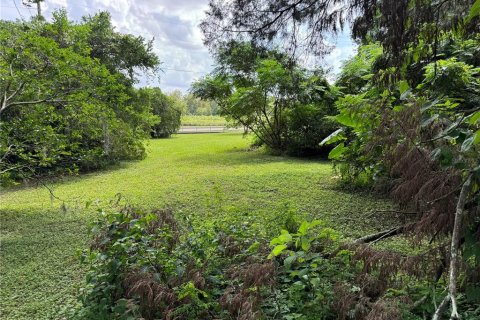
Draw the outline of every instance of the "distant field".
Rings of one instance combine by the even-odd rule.
[[[182,116],[181,122],[182,126],[225,126],[227,125],[227,121],[223,117],[219,116],[204,116],[188,115],[184,115],[186,116]]]
[[[269,237],[278,233],[281,226],[276,220],[293,207],[298,215],[308,219],[323,219],[346,236],[355,237],[385,228],[385,222],[380,219],[365,219],[365,213],[389,207],[390,203],[365,195],[337,190],[330,162],[297,159],[293,158],[267,155],[260,150],[250,150],[248,138],[243,138],[241,133],[214,133],[206,135],[179,135],[169,139],[159,139],[150,141],[148,157],[141,161],[128,162],[111,169],[69,178],[51,185],[54,195],[66,201],[67,211],[60,209],[62,202],[52,197],[45,187],[29,187],[0,191],[0,228],[1,254],[0,316],[1,320],[42,319],[68,319],[67,309],[75,305],[78,287],[83,283],[84,271],[75,253],[79,249],[86,248],[90,237],[87,233],[89,224],[99,213],[98,208],[110,208],[110,202],[119,192],[132,204],[150,208],[172,208],[179,216],[188,215],[194,224],[206,228],[215,221],[227,218],[242,221],[245,216],[258,222],[259,229],[255,232]]]

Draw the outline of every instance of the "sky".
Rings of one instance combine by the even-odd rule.
[[[154,39],[154,50],[162,62],[160,78],[142,78],[141,85],[158,86],[165,92],[176,90],[187,92],[191,82],[205,75],[213,69],[213,61],[207,49],[202,42],[202,34],[198,26],[202,19],[208,4],[208,0],[46,0],[42,5],[42,12],[48,21],[53,10],[64,7],[67,11],[71,20],[78,21],[85,15],[92,15],[99,11],[109,11],[112,17],[112,21],[117,31],[142,36],[146,39]],[[335,49],[324,59],[324,67],[331,69],[332,73],[329,77],[330,81],[334,79],[334,74],[339,72],[342,61],[354,54],[355,46],[351,41],[348,33],[344,32],[337,37]],[[22,4],[22,0],[0,0],[0,18],[5,20],[28,19],[36,14],[36,7],[29,8]]]

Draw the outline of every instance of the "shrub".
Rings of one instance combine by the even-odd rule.
[[[436,255],[430,251],[423,255],[407,256],[394,252],[375,249],[367,245],[347,244],[336,231],[326,227],[322,221],[296,222],[292,210],[288,208],[284,221],[273,222],[272,228],[286,227],[269,243],[254,231],[254,221],[244,216],[220,220],[196,230],[187,221],[180,224],[169,210],[155,210],[145,213],[135,208],[125,208],[116,212],[103,212],[92,228],[94,239],[90,248],[81,253],[81,260],[90,267],[80,295],[81,307],[75,311],[75,319],[246,319],[421,319],[422,312],[432,312],[434,297],[441,296],[442,284],[431,280],[436,269],[426,254]],[[461,296],[458,303],[473,317],[478,315],[475,304]]]

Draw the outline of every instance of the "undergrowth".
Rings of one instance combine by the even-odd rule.
[[[63,311],[76,305],[77,287],[83,283],[86,266],[82,266],[75,256],[76,249],[88,247],[88,225],[100,214],[95,210],[100,207],[109,210],[116,194],[122,194],[130,204],[141,205],[147,208],[171,208],[183,225],[194,224],[196,233],[206,229],[211,234],[217,224],[224,229],[233,228],[245,238],[252,234],[267,241],[279,233],[286,211],[290,211],[299,221],[321,219],[347,237],[353,238],[399,225],[383,213],[372,215],[373,210],[391,208],[390,202],[365,194],[346,192],[336,188],[329,162],[272,156],[257,150],[248,150],[249,139],[242,139],[242,133],[207,135],[179,135],[169,139],[150,140],[149,157],[141,161],[124,163],[112,169],[48,182],[49,187],[57,198],[53,198],[46,187],[25,186],[0,191],[0,272],[2,276],[0,290],[0,318],[12,320],[47,319],[69,319]],[[181,216],[188,216],[190,221],[184,222]]]
[[[431,280],[429,266],[413,257],[402,257],[390,251],[377,250],[366,245],[351,245],[337,232],[319,220],[299,222],[292,210],[286,210],[278,226],[281,232],[271,240],[253,231],[255,220],[217,221],[208,228],[195,229],[186,216],[179,222],[170,210],[145,211],[126,206],[115,212],[101,212],[101,217],[92,225],[93,240],[89,249],[80,253],[81,259],[89,268],[80,296],[81,307],[73,311],[72,319],[238,319],[244,320],[263,319],[370,319],[422,319],[434,310],[434,305],[442,294],[442,279]],[[480,310],[469,309],[463,319],[474,319],[480,315]],[[468,309],[468,302],[462,298],[460,302]]]

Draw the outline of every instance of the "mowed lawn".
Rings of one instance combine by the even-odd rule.
[[[67,210],[60,209],[62,202],[52,197],[45,187],[27,187],[0,191],[1,255],[1,278],[0,319],[62,319],[66,311],[76,303],[76,293],[83,280],[84,273],[76,255],[77,250],[85,248],[89,243],[88,225],[98,214],[99,207],[108,209],[118,193],[132,204],[147,208],[171,208],[179,215],[189,215],[198,224],[222,218],[226,215],[250,216],[267,223],[259,225],[269,226],[268,222],[286,210],[297,210],[299,215],[309,219],[318,218],[323,219],[347,236],[354,237],[385,228],[379,220],[364,220],[365,215],[373,210],[389,207],[389,202],[364,195],[340,191],[336,186],[333,170],[329,162],[306,160],[268,155],[258,150],[248,150],[249,141],[240,134],[179,135],[170,139],[149,141],[148,157],[141,161],[129,162],[108,170],[65,179],[50,185],[55,196],[65,201]],[[277,232],[265,226],[264,233]]]

